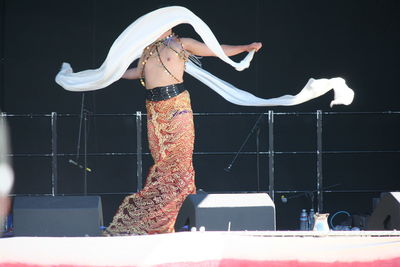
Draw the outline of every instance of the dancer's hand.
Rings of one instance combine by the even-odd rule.
[[[255,50],[255,52],[258,52],[259,48],[260,50],[262,46],[262,43],[260,42],[254,42],[252,43],[248,45],[247,44],[246,51],[249,52],[253,50]]]

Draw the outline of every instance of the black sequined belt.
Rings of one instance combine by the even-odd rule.
[[[185,91],[185,89],[183,83],[179,83],[181,84],[174,84],[166,86],[158,87],[151,89],[147,89],[146,96],[146,100],[153,101],[160,101],[169,99],[176,96]]]

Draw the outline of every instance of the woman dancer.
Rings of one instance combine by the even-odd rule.
[[[328,79],[316,79],[310,78],[304,88],[296,95],[289,95],[268,99],[263,99],[222,80],[187,60],[190,54],[201,56],[216,56],[239,71],[248,68],[255,52],[261,48],[261,42],[240,46],[221,46],[209,27],[191,11],[184,7],[172,6],[153,11],[139,18],[129,25],[113,43],[103,64],[97,69],[90,69],[75,73],[70,64],[64,62],[56,78],[56,82],[66,90],[79,92],[102,89],[123,77],[127,79],[140,79],[147,91],[148,133],[151,152],[155,162],[149,173],[144,189],[139,193],[126,197],[106,232],[110,234],[146,234],[172,232],[177,213],[183,201],[188,194],[195,192],[192,156],[194,135],[192,115],[189,96],[183,85],[183,71],[188,73],[232,103],[247,106],[288,106],[297,105],[318,97],[333,89],[336,94],[330,105],[344,104],[348,105],[352,103],[355,92],[347,86],[345,80],[339,77]],[[199,35],[204,43],[187,38],[178,39],[169,29],[183,23],[189,23]],[[246,51],[250,51],[242,61],[236,63],[228,57]],[[127,70],[129,64],[140,57],[138,67]]]
[[[136,68],[128,69],[122,77],[126,79],[140,79],[141,84],[147,89],[146,100],[148,135],[150,150],[155,164],[150,168],[144,188],[138,193],[128,196],[124,199],[112,221],[105,233],[109,235],[132,234],[152,234],[173,232],[176,218],[179,210],[186,197],[196,191],[194,181],[195,174],[192,163],[192,157],[194,141],[194,131],[193,118],[189,94],[183,84],[183,74],[185,70],[185,64],[190,55],[203,56],[214,56],[214,54],[206,45],[191,38],[179,38],[169,30],[148,46],[144,50]],[[223,50],[228,57],[247,51],[257,51],[261,48],[262,44],[256,42],[251,44],[238,46],[222,45]]]

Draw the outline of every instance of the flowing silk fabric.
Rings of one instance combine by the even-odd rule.
[[[174,6],[158,9],[139,18],[128,27],[115,41],[110,49],[106,59],[98,69],[81,71],[74,73],[69,63],[63,63],[62,68],[56,77],[56,82],[68,91],[87,91],[101,89],[120,79],[126,70],[133,61],[140,57],[144,48],[153,42],[165,32],[178,24],[186,23],[190,24],[213,53],[222,60],[240,71],[249,67],[255,51],[250,52],[241,62],[234,62],[227,56],[207,24],[189,10],[179,6]],[[228,83],[214,76],[190,62],[188,62],[186,70],[191,75],[205,84],[229,101],[235,104],[250,106],[287,106],[300,104],[320,96],[332,89],[335,91],[335,99],[331,102],[331,106],[335,104],[343,104],[348,105],[353,101],[354,93],[346,84],[342,78],[326,79],[310,79],[301,92],[295,96],[287,95],[278,98],[266,99],[259,98]]]
[[[194,132],[193,117],[188,90],[170,99],[156,102],[150,101],[146,102],[148,118],[148,136],[150,148],[154,163],[149,172],[144,188],[138,193],[128,196],[124,199],[106,232],[111,235],[132,234],[149,234],[173,232],[176,218],[179,210],[187,195],[195,193],[194,172],[192,161],[192,157],[194,142]]]

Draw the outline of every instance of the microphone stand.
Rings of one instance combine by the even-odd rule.
[[[259,137],[260,129],[259,127],[262,119],[265,114],[261,113],[257,119],[255,123],[245,139],[229,164],[228,167],[227,167],[223,169],[227,172],[231,172],[233,166],[238,156],[242,151],[244,147],[253,133],[257,131],[256,141],[257,151],[257,186],[258,190],[260,189],[259,182],[259,175],[260,177],[259,170],[259,152],[260,154],[259,147]]]
[[[286,196],[282,194],[281,197],[281,201],[286,204],[287,203],[289,199],[294,199],[299,198],[305,196],[309,198],[310,198],[311,206],[312,209],[314,209],[314,201],[315,197],[314,194],[319,191],[317,190],[309,190],[311,191],[307,191],[300,193],[288,197],[284,197]],[[333,188],[338,186],[342,184],[338,183],[336,184],[324,187],[322,190],[325,190]]]
[[[88,167],[87,158],[87,143],[88,131],[87,127],[88,121],[88,116],[90,115],[90,111],[84,108],[85,104],[85,93],[83,93],[82,96],[81,105],[80,118],[78,134],[77,149],[77,151],[75,160],[71,159],[69,159],[69,163],[78,167],[84,171],[84,177],[83,194],[87,196],[87,172],[91,172],[92,170]],[[81,143],[82,127],[82,123],[83,125],[83,135],[84,150],[83,154],[84,160],[83,166],[79,163],[80,149]]]

